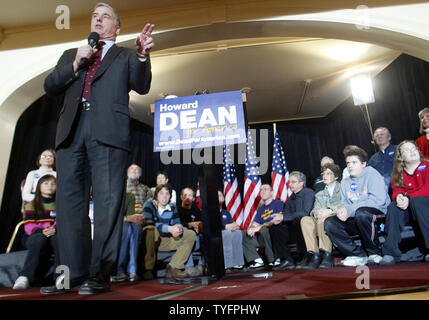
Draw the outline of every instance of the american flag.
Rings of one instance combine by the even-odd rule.
[[[253,220],[253,218],[261,201],[260,194],[261,180],[259,176],[259,171],[256,166],[255,155],[255,151],[250,131],[247,136],[246,153],[245,175],[244,184],[244,218],[241,228],[246,231]]]
[[[198,208],[201,210],[201,200],[200,193],[199,182],[197,182],[197,188],[196,193],[195,202]]]
[[[228,146],[224,146],[224,159],[223,172],[225,205],[227,209],[230,213],[234,220],[239,226],[243,221],[243,209],[241,201],[241,195],[239,190],[238,185],[237,179],[235,175],[235,169],[231,159],[231,154]]]
[[[289,172],[287,168],[286,163],[284,152],[280,141],[278,132],[276,132],[275,135],[273,150],[272,170],[272,174],[271,176],[274,195],[274,199],[279,200],[286,202],[288,198],[292,193],[289,187]]]

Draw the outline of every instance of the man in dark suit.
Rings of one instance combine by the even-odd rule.
[[[69,288],[65,279],[58,277],[55,286],[41,288],[43,294],[64,292],[79,286],[79,294],[92,294],[108,291],[110,287],[110,275],[115,273],[120,245],[125,195],[126,169],[130,138],[129,129],[130,115],[128,107],[130,89],[142,95],[149,91],[151,80],[151,68],[149,53],[154,45],[151,34],[155,25],[147,24],[136,40],[136,50],[115,46],[115,40],[120,31],[120,20],[113,8],[104,3],[98,3],[94,9],[91,22],[91,31],[99,34],[99,41],[96,48],[86,45],[64,52],[53,71],[45,79],[44,88],[48,95],[64,94],[64,104],[59,116],[56,139],[58,184],[57,189],[57,226],[61,265],[69,267]],[[89,192],[91,184],[93,189],[94,211],[94,238],[91,242],[90,223],[88,218]]]

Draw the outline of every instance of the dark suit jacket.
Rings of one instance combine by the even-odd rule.
[[[301,191],[296,194],[294,193],[289,197],[284,208],[283,213],[283,219],[286,223],[286,221],[291,221],[297,218],[310,215],[310,213],[313,207],[315,198],[315,194],[313,190],[309,188],[304,187]]]
[[[149,92],[151,80],[151,66],[149,58],[144,62],[139,61],[134,50],[113,45],[102,60],[91,85],[91,93],[90,97],[91,109],[89,113],[93,137],[99,142],[129,151],[130,134],[129,130],[130,114],[128,106],[129,100],[129,91],[133,90],[140,94]],[[74,73],[72,65],[77,49],[71,49],[64,52],[53,71],[45,78],[44,89],[48,95],[54,95],[65,94],[63,107],[60,112],[57,128],[55,146],[57,150],[70,135],[73,123],[78,113],[79,104],[82,98],[86,69]]]

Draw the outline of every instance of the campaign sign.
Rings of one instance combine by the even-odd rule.
[[[154,120],[154,152],[211,147],[219,145],[226,145],[246,142],[246,132],[242,96],[241,90],[228,92],[216,93],[157,100],[155,101]]]

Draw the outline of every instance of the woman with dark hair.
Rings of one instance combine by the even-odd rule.
[[[51,149],[47,149],[42,152],[39,156],[37,160],[37,165],[38,169],[30,171],[27,175],[24,186],[22,190],[22,200],[26,202],[33,201],[35,194],[38,181],[42,176],[47,175],[52,175],[56,178],[56,173],[55,169],[56,163],[56,155],[55,151]]]
[[[379,264],[390,265],[400,261],[402,253],[399,248],[399,244],[401,240],[401,227],[411,222],[417,236],[422,235],[426,249],[429,249],[429,217],[428,213],[429,203],[429,162],[425,161],[418,147],[414,141],[406,140],[400,143],[397,148],[394,159],[394,165],[391,179],[393,192],[392,196],[393,202],[389,205],[386,218],[386,227],[387,237],[383,247],[383,258]],[[429,263],[429,255],[425,255],[425,261]]]
[[[55,266],[58,266],[58,250],[55,224],[56,212],[55,198],[56,190],[56,178],[52,175],[45,175],[38,180],[35,196],[34,200],[26,204],[25,209],[25,221],[24,226],[25,232],[28,237],[25,243],[28,250],[24,266],[19,276],[15,282],[13,289],[25,289],[30,287],[36,280],[36,271],[41,261],[40,260],[42,256],[46,256],[45,253],[53,250],[55,258]]]

